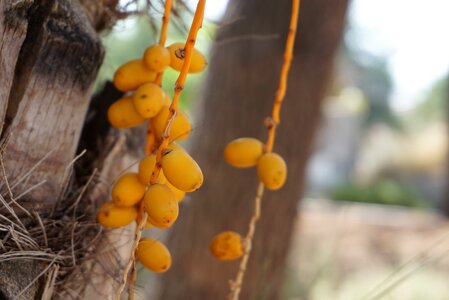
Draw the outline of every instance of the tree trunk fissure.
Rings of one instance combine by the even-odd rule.
[[[0,78],[2,81],[2,86],[0,89],[0,131],[4,124],[4,120],[10,96],[10,92],[13,82],[15,70],[19,53],[26,35],[27,28],[26,13],[31,5],[31,1],[27,3],[21,3],[15,7],[10,3],[6,1],[0,1],[0,34],[1,38],[0,49]]]
[[[3,107],[7,107],[2,136],[9,140],[3,158],[7,176],[12,181],[28,171],[47,155],[51,153],[45,161],[33,171],[22,190],[43,182],[40,188],[32,191],[29,195],[31,205],[35,210],[46,211],[47,207],[53,205],[65,187],[67,167],[75,155],[79,137],[90,98],[90,91],[103,56],[103,51],[96,35],[82,9],[76,1],[60,0],[34,1],[25,13],[15,13],[25,18],[20,19],[14,18],[9,9],[9,21],[2,24],[4,32],[15,32],[14,28],[7,27],[13,24],[19,26],[26,35],[18,52],[13,79],[8,91],[2,93],[8,95],[0,99]],[[2,55],[2,60],[7,60],[11,57]]]
[[[3,125],[1,129],[1,138],[4,139],[9,127],[14,119],[21,100],[24,96],[25,88],[28,83],[31,73],[32,69],[29,67],[34,65],[38,56],[38,50],[42,45],[41,35],[43,30],[43,26],[46,19],[50,13],[52,8],[52,3],[49,1],[34,1],[27,10],[24,22],[26,25],[26,35],[18,53],[17,62],[14,68],[14,74],[9,92],[9,98],[5,101],[6,111],[5,115],[2,121]],[[9,9],[9,13],[13,12]]]

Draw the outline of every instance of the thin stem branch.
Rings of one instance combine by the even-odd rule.
[[[238,300],[243,281],[250,255],[252,247],[252,243],[256,228],[256,224],[260,217],[261,206],[261,202],[264,192],[264,185],[260,182],[258,186],[254,206],[254,212],[249,223],[248,230],[247,234],[244,241],[244,247],[245,251],[239,266],[238,272],[235,279],[229,281],[230,287],[230,292],[227,299],[230,300]]]
[[[196,38],[199,30],[202,26],[204,16],[204,12],[206,0],[199,0],[197,6],[195,13],[185,45],[184,50],[185,54],[184,61],[174,88],[174,96],[169,109],[169,114],[162,137],[161,143],[158,148],[156,165],[153,173],[151,177],[150,183],[153,184],[156,182],[160,172],[161,166],[161,160],[165,150],[169,144],[170,130],[178,111],[179,98],[184,86],[190,66],[194,45],[195,47]]]
[[[275,98],[273,105],[271,120],[266,124],[268,129],[268,136],[267,141],[265,145],[265,151],[270,152],[272,151],[275,140],[276,129],[280,122],[280,112],[283,101],[286,93],[288,76],[293,56],[293,51],[294,47],[297,28],[297,25],[300,7],[300,0],[292,0],[292,10],[290,24],[284,52],[284,59],[283,64],[281,70],[279,83]]]
[[[266,152],[272,152],[275,140],[276,130],[277,127],[280,122],[280,111],[286,92],[288,75],[292,60],[300,6],[300,0],[292,0],[292,9],[289,29],[284,52],[284,60],[281,70],[279,83],[273,104],[272,116],[266,120],[266,124],[268,131],[268,135],[264,150]],[[256,228],[257,223],[260,217],[261,208],[261,204],[264,192],[264,186],[262,182],[259,182],[256,195],[254,202],[254,211],[249,223],[248,231],[244,240],[245,253],[240,262],[238,272],[234,280],[229,280],[230,292],[227,299],[230,300],[238,300],[242,286],[244,276],[246,271],[252,248],[252,243]]]
[[[135,236],[130,254],[130,258],[123,272],[121,280],[121,284],[115,296],[115,300],[120,300],[122,294],[125,289],[127,281],[128,275],[133,265],[136,258],[136,252],[139,242],[141,238],[142,232],[146,224],[148,215],[144,210],[143,213],[142,218],[138,225],[137,229],[135,232]]]
[[[167,37],[168,26],[170,21],[170,17],[173,1],[174,0],[166,0],[164,9],[164,13],[162,19],[162,24],[160,36],[159,41],[159,45],[164,46],[166,41]],[[156,78],[156,84],[161,85],[162,83],[163,72],[159,73]]]
[[[159,45],[164,46],[167,38],[168,26],[170,21],[170,17],[173,3],[173,0],[166,0],[164,8],[164,13],[162,19],[162,23],[160,36],[159,41]],[[156,147],[156,143],[154,131],[152,129],[150,119],[147,122],[147,133],[145,150],[145,154],[148,155],[153,152]],[[155,82],[160,86],[162,85],[163,71],[157,74]]]
[[[135,280],[136,282],[137,276],[137,263],[134,259],[130,275],[130,277],[128,289],[128,300],[134,300]],[[135,252],[135,256],[137,255]]]
[[[134,290],[135,282],[137,279],[137,264],[136,260],[137,252],[137,246],[134,250],[134,259],[132,255],[131,254],[130,261],[131,263],[132,261],[132,266],[130,276],[128,287],[128,300],[134,300]],[[138,233],[139,230],[141,234],[146,224],[146,219],[144,222],[143,217],[143,215],[146,214],[145,210],[144,203],[142,200],[139,207],[139,212],[138,216],[137,223],[138,224],[135,231],[135,236],[137,239]],[[140,237],[139,235],[139,240],[137,241],[140,241]]]

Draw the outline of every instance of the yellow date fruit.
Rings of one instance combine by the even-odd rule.
[[[176,220],[178,216],[179,211],[178,202],[175,197],[174,193],[166,185],[157,183],[150,186],[146,192],[144,198],[144,203],[145,209],[148,215],[148,219],[150,223],[157,227],[164,228],[168,228],[173,225]]]
[[[177,201],[180,202],[182,201],[185,195],[185,192],[178,189],[169,182],[166,178],[163,172],[163,170],[161,170],[159,175],[160,183],[164,183],[166,185],[171,189],[174,194]]]
[[[109,107],[107,116],[110,123],[112,127],[119,128],[130,128],[138,126],[144,123],[145,119],[138,113],[134,106],[133,101],[131,97],[125,97],[120,99],[115,102]]]
[[[143,266],[152,271],[158,273],[167,271],[170,268],[172,261],[170,253],[166,246],[159,241],[155,239],[149,238],[144,238],[139,241],[137,249],[137,259],[141,262]]]
[[[170,105],[172,101],[172,100],[168,94],[164,92],[164,106],[170,106]]]
[[[257,139],[245,137],[236,139],[227,144],[224,150],[224,155],[226,162],[235,167],[240,168],[244,168],[251,167],[256,165],[258,160],[263,154],[263,143]]]
[[[122,92],[126,92],[134,90],[144,83],[153,82],[156,78],[157,73],[145,67],[145,66],[142,60],[139,59],[130,61],[119,67],[115,73],[113,78],[113,82],[116,88]]]
[[[156,154],[151,154],[143,159],[139,164],[139,179],[142,183],[146,184],[150,183],[150,180],[156,164]],[[165,177],[163,170],[160,170],[159,175],[157,182],[163,184],[167,185],[172,191],[174,193],[175,197],[178,202],[182,201],[185,195],[185,192],[178,189],[171,184]],[[176,146],[179,147],[181,146]]]
[[[138,169],[139,170],[138,175],[139,179],[142,183],[146,185],[150,183],[150,181],[156,162],[156,154],[150,154],[140,161]]]
[[[170,136],[169,140],[172,141],[179,140],[183,140],[187,138],[190,134],[192,127],[190,122],[186,114],[180,111],[178,111],[177,115],[172,123],[170,131]],[[161,110],[155,117],[151,119],[154,132],[157,138],[161,140],[169,114],[169,106],[164,105]]]
[[[166,178],[173,186],[182,191],[187,192],[191,192],[196,190],[202,185],[203,181],[203,176],[202,172],[200,168],[196,162],[186,151],[180,150],[169,150],[162,158],[161,165],[162,163],[162,169]]]
[[[237,233],[232,231],[225,231],[215,236],[210,245],[210,250],[213,256],[221,260],[234,260],[240,258],[244,253],[241,236]]]
[[[117,228],[125,226],[129,224],[134,221],[137,217],[137,210],[134,206],[128,207],[120,207],[116,206],[112,200],[101,205],[97,214],[97,221],[105,227],[112,228]]]
[[[162,72],[169,66],[170,62],[170,53],[168,49],[158,44],[156,44],[147,48],[144,54],[143,58],[144,64],[145,62],[146,67],[158,73]]]
[[[184,43],[174,43],[168,47],[170,54],[170,67],[178,71],[180,71],[184,62],[185,53],[184,48]],[[206,58],[204,56],[201,52],[194,48],[192,54],[191,62],[188,73],[196,73],[200,72],[204,70],[207,64]]]
[[[138,174],[134,173],[128,173],[121,176],[117,181],[114,186],[112,190],[112,198],[115,204],[116,205],[122,207],[129,207],[134,205],[138,203],[143,198],[145,191],[145,185],[140,182],[139,179]]]
[[[164,92],[157,84],[153,83],[145,83],[138,88],[133,96],[133,103],[138,114],[145,118],[151,118],[157,115],[160,111],[164,105],[165,101],[165,97]]]
[[[283,158],[279,154],[273,153],[266,153],[262,155],[257,164],[257,167],[259,178],[266,188],[272,190],[276,190],[281,188],[284,184],[286,180],[287,174],[287,166]]]

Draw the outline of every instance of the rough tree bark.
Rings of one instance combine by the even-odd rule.
[[[91,86],[102,60],[103,52],[95,33],[90,26],[77,1],[4,1],[0,1],[0,77],[2,81],[0,88],[0,117],[2,141],[6,147],[2,148],[2,158],[1,195],[7,197],[10,187],[15,197],[33,186],[40,185],[20,199],[20,206],[45,218],[50,212],[66,187],[67,167],[74,156],[85,115],[89,103]],[[4,299],[11,299],[26,288],[45,266],[37,260],[26,260],[16,259],[2,262],[1,267],[0,293]],[[39,298],[43,280],[39,280],[21,295],[24,299]],[[16,213],[28,231],[35,215],[24,214],[25,209],[17,209]],[[34,169],[22,184],[15,185],[24,173]],[[38,162],[46,156],[50,156],[39,165]],[[3,244],[8,242],[7,234],[3,239]],[[2,219],[2,225],[11,226]],[[2,215],[5,208],[2,204]]]
[[[41,299],[43,293],[52,294],[44,287],[48,273],[64,269],[66,258],[72,256],[73,266],[64,276],[72,276],[72,286],[54,297],[61,299],[107,299],[111,296],[112,278],[117,277],[117,249],[110,253],[102,247],[103,266],[91,261],[85,266],[78,266],[76,259],[84,258],[70,243],[70,233],[88,232],[95,208],[90,207],[90,212],[83,211],[88,205],[95,206],[95,200],[107,198],[108,186],[100,183],[90,190],[90,201],[73,197],[65,197],[67,188],[79,187],[70,178],[70,165],[77,151],[78,143],[91,97],[91,89],[103,57],[103,50],[94,30],[78,0],[0,0],[0,119],[1,137],[0,216],[0,299]],[[101,172],[103,180],[110,180],[136,157],[133,153],[126,154],[126,143],[117,144],[117,133],[113,132],[107,137],[102,137],[107,143],[100,144],[105,148],[97,149],[90,165],[91,170],[104,164],[110,165]],[[21,255],[21,251],[43,255],[53,253],[54,265],[48,271],[49,262],[39,256]],[[121,234],[130,234],[133,228],[127,228]],[[62,227],[51,229],[52,223]],[[97,280],[88,280],[93,274]],[[67,215],[63,214],[67,207]],[[91,285],[83,284],[90,281]],[[82,248],[81,252],[89,250]]]
[[[224,163],[222,152],[225,144],[236,137],[249,136],[265,139],[267,129],[263,126],[264,118],[270,114],[279,74],[292,1],[231,0],[216,42],[212,52],[208,77],[205,83],[201,103],[202,115],[192,141],[193,155],[202,167],[205,175],[205,182],[202,188],[192,196],[192,202],[186,201],[174,230],[170,245],[175,260],[171,271],[165,276],[160,299],[211,299],[224,298],[228,289],[228,280],[235,276],[238,262],[220,262],[211,257],[208,250],[209,243],[214,235],[224,230],[235,230],[244,234],[252,211],[257,181],[255,170],[234,169]],[[339,45],[343,30],[348,0],[303,0],[300,16],[299,30],[286,100],[282,112],[277,142],[274,151],[279,153],[286,159],[289,169],[289,176],[285,187],[273,193],[267,192],[262,204],[262,217],[256,233],[253,249],[241,297],[243,299],[278,299],[283,280],[285,263],[294,221],[297,214],[297,205],[301,192],[304,168],[319,115],[320,105],[332,71],[334,55]],[[277,34],[279,38],[273,39],[272,34]]]
[[[17,1],[3,11],[5,18],[3,24],[4,37],[24,42],[14,42],[14,49],[10,49],[8,42],[2,40],[2,60],[11,62],[10,53],[17,54],[13,77],[11,71],[3,77],[12,82],[9,90],[1,92],[6,95],[1,99],[2,107],[7,107],[3,124],[2,136],[8,138],[7,148],[3,156],[6,174],[11,178],[15,178],[29,170],[40,160],[51,152],[51,158],[35,170],[28,181],[29,186],[46,180],[40,187],[29,194],[31,205],[37,211],[46,210],[62,192],[67,166],[74,156],[79,136],[90,99],[90,89],[102,60],[103,53],[95,32],[91,27],[80,6],[67,1]],[[28,9],[19,6],[30,5]]]

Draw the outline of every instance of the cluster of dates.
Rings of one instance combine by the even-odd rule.
[[[224,153],[224,157],[227,163],[236,168],[247,168],[257,166],[259,179],[267,189],[274,190],[280,189],[285,183],[287,176],[287,166],[284,160],[279,154],[271,152],[264,152],[264,144],[257,139],[246,137],[236,139],[230,142],[225,148]],[[233,231],[226,231],[217,235],[212,241],[210,245],[211,253],[217,258],[223,260],[232,260],[240,258],[244,253],[244,248],[241,235]]]
[[[112,104],[108,111],[108,118],[111,125],[116,128],[129,128],[136,127],[148,122],[154,138],[152,152],[141,160],[139,164],[138,173],[130,172],[123,175],[115,182],[111,194],[111,200],[101,205],[96,216],[99,223],[108,228],[117,228],[125,226],[133,222],[139,223],[142,217],[140,213],[143,208],[147,214],[147,220],[146,227],[170,228],[177,219],[179,210],[178,204],[184,197],[186,192],[192,192],[198,189],[203,183],[203,175],[198,163],[180,146],[173,141],[184,140],[189,136],[192,127],[187,115],[179,110],[170,126],[169,144],[164,150],[158,167],[156,150],[161,143],[165,132],[170,112],[170,99],[160,86],[157,77],[161,76],[167,67],[180,71],[184,61],[185,52],[183,43],[175,43],[168,47],[153,45],[148,48],[141,59],[131,61],[121,66],[116,72],[113,79],[115,87],[119,90],[126,93],[124,97]],[[163,272],[169,269],[171,265],[171,256],[166,246],[156,239],[148,238],[141,238],[137,250],[137,258],[145,267],[155,272]],[[193,49],[189,73],[196,73],[202,71],[206,65],[205,57],[197,50]],[[158,177],[150,183],[152,175],[156,168],[160,168]]]

